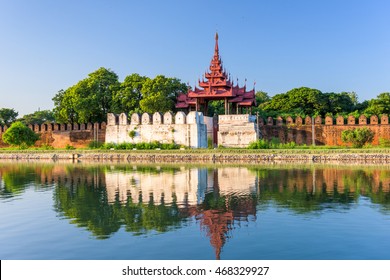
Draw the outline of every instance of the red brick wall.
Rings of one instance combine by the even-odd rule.
[[[374,116],[367,120],[363,115],[360,118],[356,120],[352,117],[344,120],[342,117],[338,117],[337,120],[330,117],[323,119],[317,117],[314,121],[314,125],[313,127],[311,118],[302,119],[298,118],[294,120],[290,116],[284,120],[279,117],[275,120],[269,118],[265,121],[261,119],[259,127],[261,134],[264,139],[270,140],[274,137],[279,138],[282,143],[285,143],[293,141],[301,145],[301,144],[312,145],[312,130],[314,126],[314,129],[315,145],[346,146],[346,143],[342,142],[341,137],[342,131],[355,128],[368,127],[375,133],[372,145],[379,145],[379,138],[390,140],[390,127],[387,116],[383,116],[379,119]]]
[[[33,125],[29,125],[30,129],[31,129],[40,135],[40,139],[36,142],[35,146],[49,145],[55,148],[64,148],[68,145],[78,148],[86,147],[92,141],[96,139],[100,142],[104,142],[105,140],[106,123],[102,122],[104,123],[98,124],[99,123],[91,124],[92,123],[84,124],[51,124]],[[2,135],[5,131],[4,127],[0,127],[0,147],[8,147],[2,140]]]

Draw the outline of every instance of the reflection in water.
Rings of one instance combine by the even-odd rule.
[[[367,197],[374,203],[380,205],[383,212],[390,214],[390,171],[388,167],[362,169],[358,168],[299,167],[301,168],[260,166],[252,167],[231,167],[221,166],[217,168],[178,166],[112,165],[81,165],[0,163],[0,200],[21,195],[31,184],[42,189],[54,187],[54,206],[56,211],[76,225],[88,229],[98,239],[108,238],[122,227],[127,231],[135,235],[141,235],[166,232],[185,226],[193,220],[197,221],[202,231],[209,238],[218,260],[224,245],[233,235],[234,229],[245,223],[255,222],[260,209],[271,204],[299,213],[321,213],[323,209],[338,208],[347,209],[361,197]]]
[[[201,227],[209,238],[212,245],[215,249],[217,259],[219,259],[221,250],[227,239],[235,221],[246,220],[249,215],[256,215],[256,174],[250,172],[245,168],[221,168],[217,169],[197,168],[173,168],[169,169],[158,167],[153,168],[136,166],[131,169],[122,170],[114,166],[105,173],[105,179],[109,203],[114,203],[126,204],[126,208],[137,209],[136,214],[126,221],[126,228],[135,221],[145,220],[145,215],[153,208],[159,214],[151,224],[156,227],[142,227],[146,230],[166,231],[170,227],[193,217],[200,222]],[[133,227],[129,230],[134,232]],[[136,233],[145,233],[141,231]],[[149,214],[146,219],[150,218]]]

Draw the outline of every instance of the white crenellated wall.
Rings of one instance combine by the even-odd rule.
[[[179,112],[174,115],[170,112],[162,114],[157,112],[152,115],[144,112],[141,116],[135,112],[129,119],[127,114],[123,113],[118,116],[111,113],[107,114],[106,143],[122,143],[126,142],[135,143],[157,141],[163,143],[174,143],[194,148],[207,148],[207,130],[202,112],[191,112],[187,115],[183,112]],[[134,138],[131,138],[129,134],[132,131],[136,132]]]
[[[258,133],[256,129],[255,117],[247,114],[241,115],[220,115],[218,121],[219,125],[218,138],[218,145],[226,147],[237,147],[243,148],[248,146],[252,142],[256,141],[258,138]]]

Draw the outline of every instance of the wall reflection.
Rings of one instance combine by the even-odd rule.
[[[360,197],[368,197],[372,203],[378,204],[385,213],[390,214],[390,168],[385,166],[365,168],[356,167],[296,166],[261,166],[239,167],[219,166],[201,167],[187,166],[113,165],[18,163],[8,163],[0,162],[0,199],[9,199],[16,196],[22,196],[25,190],[32,188],[39,190],[53,190],[54,209],[59,215],[68,219],[78,226],[86,228],[97,238],[108,238],[121,228],[135,235],[166,232],[185,226],[189,223],[197,222],[203,234],[207,236],[215,251],[216,258],[219,259],[225,243],[233,237],[235,228],[255,220],[263,208],[271,203],[294,212],[307,214],[320,213],[324,209],[341,207],[346,209],[358,201]]]

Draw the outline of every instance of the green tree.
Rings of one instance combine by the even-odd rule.
[[[54,110],[56,119],[56,121],[62,123],[69,122],[73,123],[74,122],[84,123],[89,122],[101,122],[106,120],[107,113],[111,111],[112,102],[114,93],[118,90],[120,84],[118,80],[118,76],[112,71],[102,67],[92,73],[90,73],[86,79],[79,81],[76,85],[72,86],[65,91],[61,90],[57,94],[53,99],[55,106]]]
[[[258,91],[255,93],[255,97],[257,105],[258,107],[261,103],[262,104],[266,102],[268,102],[272,99],[269,96],[267,92],[262,91]]]
[[[15,121],[17,116],[18,116],[18,112],[17,112],[13,109],[5,108],[1,108],[0,111],[0,125],[6,125],[8,126]]]
[[[126,77],[123,83],[120,84],[118,91],[114,94],[113,98],[113,102],[112,111],[115,113],[120,113],[124,112],[128,113],[135,110],[139,108],[140,104],[140,100],[142,99],[142,89],[145,82],[150,79],[148,77],[140,76],[137,72]]]
[[[390,114],[390,92],[386,92],[378,95],[376,99],[372,99],[368,102],[368,106],[364,111],[364,113],[371,114],[379,115],[384,114]]]
[[[331,113],[335,115],[343,113],[347,114],[355,110],[355,106],[357,105],[357,97],[352,93],[345,92],[339,93],[335,93],[331,92],[333,93],[326,93],[325,92],[324,97],[327,103],[326,113]]]
[[[20,121],[27,125],[30,124],[36,124],[51,123],[55,121],[55,119],[54,112],[50,110],[38,110],[40,111],[35,111],[35,112],[31,114],[27,114],[23,116],[23,117]]]
[[[78,115],[75,109],[76,105],[76,96],[74,93],[73,87],[71,87],[66,90],[62,90],[62,89],[54,96],[52,100],[54,101],[54,108],[53,110],[55,117],[56,122],[61,123],[74,123],[78,121]]]
[[[39,138],[40,137],[29,128],[21,122],[17,121],[19,122],[14,122],[6,131],[3,135],[2,137],[4,142],[7,144],[14,146],[20,146],[18,147],[26,146],[28,147],[34,145],[34,144]]]
[[[215,101],[210,101],[208,104],[208,116],[221,115],[225,114],[225,105],[223,100],[213,100]]]
[[[153,79],[147,79],[144,83],[142,89],[143,97],[140,103],[141,110],[145,112],[152,113],[159,111],[160,112],[173,111],[177,96],[181,92],[187,92],[187,84],[181,83],[179,79],[175,78],[168,78],[162,75],[158,75]]]
[[[312,89],[307,87],[303,87],[299,88],[295,88],[285,93],[275,95],[269,102],[265,102],[259,107],[266,112],[273,111],[277,111],[283,113],[290,113],[292,114],[297,111],[302,112],[307,115],[313,115],[318,114],[323,115],[326,113],[327,105],[326,98],[324,94],[320,91],[316,89]]]
[[[374,135],[375,133],[370,129],[366,127],[362,128],[358,128],[350,130],[347,130],[343,131],[341,137],[343,142],[350,143],[352,143],[353,147],[358,148],[359,148],[363,147],[366,143],[370,143],[373,141]]]

